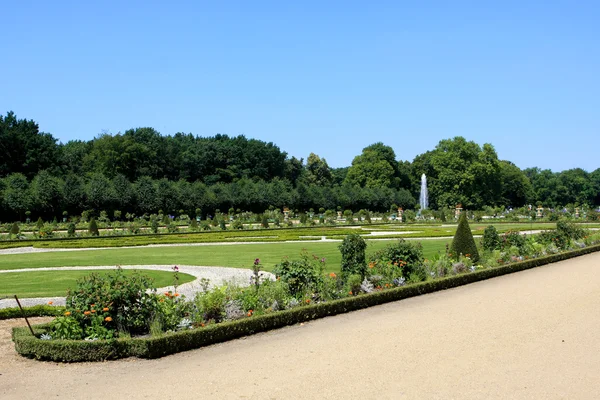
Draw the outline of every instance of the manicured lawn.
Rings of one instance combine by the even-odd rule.
[[[338,247],[339,242],[304,242],[302,243],[274,243],[223,245],[189,246],[179,246],[173,247],[112,249],[41,253],[0,255],[0,269],[5,270],[11,269],[70,266],[127,265],[161,264],[172,265],[182,264],[208,266],[222,266],[240,268],[251,268],[254,259],[259,258],[265,270],[270,270],[285,257],[298,258],[303,248],[311,254],[326,258],[328,271],[339,272],[341,257]],[[438,252],[443,252],[450,239],[422,240],[425,257],[430,257]],[[382,248],[394,241],[375,241],[368,241],[367,254]]]
[[[105,274],[109,271],[96,270],[92,271],[75,270],[77,271],[52,271],[26,272],[4,273],[0,274],[0,298],[5,297],[11,297],[16,293],[20,298],[35,297],[44,297],[65,296],[69,288],[75,287],[76,280],[83,276],[93,272],[100,274]],[[143,274],[153,278],[155,287],[161,287],[168,286],[173,284],[173,273],[165,271],[143,270]],[[179,285],[196,279],[192,275],[181,273],[179,275]],[[134,270],[124,270],[124,275],[131,275]]]

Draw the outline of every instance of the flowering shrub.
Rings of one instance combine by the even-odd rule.
[[[288,285],[291,295],[299,298],[303,297],[304,293],[308,291],[315,291],[322,287],[323,283],[323,272],[325,265],[325,259],[314,255],[311,257],[304,249],[299,260],[292,260],[286,259],[274,267],[273,272],[279,279]]]
[[[126,277],[120,267],[108,274],[102,274],[93,273],[78,280],[76,289],[68,291],[66,302],[67,309],[79,322],[84,329],[88,326],[93,325],[94,321],[89,316],[100,312],[111,319],[101,324],[108,328],[131,333],[142,333],[147,331],[157,300],[151,279],[137,272]]]

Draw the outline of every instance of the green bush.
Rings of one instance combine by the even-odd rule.
[[[99,236],[99,232],[96,220],[95,219],[91,219],[88,229],[89,234],[93,236]]]
[[[495,227],[492,224],[485,229],[482,241],[482,246],[485,251],[492,251],[500,248],[500,238]]]
[[[196,219],[194,218],[192,218],[189,225],[190,229],[195,231],[196,230],[198,229],[198,223]]]
[[[25,317],[52,316],[57,316],[62,315],[65,311],[65,307],[58,306],[42,305],[35,305],[37,306],[24,307],[22,312],[18,307],[13,307],[0,309],[0,320],[18,318],[22,318],[24,312]]]
[[[349,275],[358,274],[365,278],[367,272],[366,253],[365,253],[367,245],[364,239],[359,234],[350,234],[344,238],[343,242],[338,246],[342,256],[341,265],[341,269],[343,278],[346,279]]]
[[[518,248],[519,252],[523,252],[526,245],[526,239],[524,235],[517,231],[508,231],[502,235],[501,244],[500,249],[505,250],[514,247]]]
[[[310,256],[305,251],[301,253],[300,260],[293,260],[285,259],[274,267],[273,272],[281,281],[287,284],[291,295],[298,298],[303,296],[306,291],[318,289],[322,283],[323,277],[324,259],[319,260],[316,256]]]
[[[459,258],[461,254],[470,258],[476,263],[479,259],[479,254],[467,219],[466,212],[462,212],[459,218],[458,226],[453,239],[450,249],[452,255],[455,259]]]
[[[156,301],[156,297],[153,290],[152,279],[136,271],[131,275],[126,276],[121,268],[117,268],[114,272],[103,274],[92,273],[79,279],[76,288],[68,291],[66,300],[67,310],[77,319],[84,329],[95,322],[94,317],[101,314],[104,319],[109,318],[103,326],[123,332],[142,333],[147,332]]]
[[[381,260],[385,263],[390,263],[398,267],[401,271],[399,276],[409,277],[423,262],[423,252],[421,242],[416,243],[407,241],[403,239],[399,239],[398,241],[376,252],[370,256],[370,262],[376,263]]]
[[[242,221],[239,219],[235,219],[231,224],[232,229],[238,230],[242,230],[244,227]]]
[[[264,213],[261,219],[261,226],[264,228],[269,228],[269,223],[268,218]]]
[[[74,237],[76,233],[76,226],[72,221],[68,226],[68,232],[67,230],[68,237]]]
[[[36,223],[36,226],[38,230],[42,228],[44,225],[44,223],[41,217],[39,217]]]
[[[16,223],[18,222],[14,222],[11,227],[9,233],[12,235],[18,235],[20,233],[20,229],[18,224]]]
[[[152,217],[151,220],[151,229],[152,233],[157,234],[159,230],[159,225],[158,220],[156,217]]]

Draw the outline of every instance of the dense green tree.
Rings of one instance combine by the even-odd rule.
[[[381,143],[377,143],[363,149],[362,154],[355,157],[344,181],[351,185],[370,188],[379,187],[392,187],[399,188],[398,165],[393,150],[388,146],[386,146]]]
[[[8,112],[6,116],[0,115],[0,155],[0,177],[6,176],[13,173],[21,173],[29,178],[33,178],[37,172],[41,170],[55,168],[59,157],[59,150],[55,140],[51,134],[39,132],[38,124],[32,120],[18,119],[13,112]]]
[[[31,183],[31,190],[34,203],[34,208],[45,215],[51,217],[56,217],[61,208],[63,199],[63,191],[64,183],[58,178],[52,176],[48,171],[44,170],[37,174]]]
[[[307,160],[306,169],[306,179],[307,183],[319,185],[327,185],[331,184],[332,180],[332,176],[330,168],[325,159],[320,157],[314,153],[310,153],[310,154]]]
[[[22,173],[15,173],[10,175],[5,179],[4,202],[8,210],[12,211],[15,214],[21,219],[24,212],[30,208],[33,204],[33,200],[27,179]]]

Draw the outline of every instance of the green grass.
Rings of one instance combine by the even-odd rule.
[[[97,270],[91,271],[79,270],[74,271],[52,271],[26,272],[4,273],[0,274],[0,298],[5,297],[12,296],[16,293],[20,298],[35,297],[44,297],[65,296],[69,288],[74,288],[77,280],[83,276],[87,275],[92,272],[100,274],[107,274],[109,271]],[[173,273],[165,271],[143,270],[143,274],[148,276],[154,280],[155,287],[161,287],[168,286],[173,284]],[[179,273],[179,285],[196,279],[191,274]],[[129,275],[133,274],[133,270],[124,270],[124,275]]]
[[[68,252],[56,252],[0,255],[0,270],[49,267],[77,266],[118,265],[139,265],[150,264],[220,266],[242,268],[251,268],[254,259],[259,258],[265,270],[269,271],[285,257],[298,258],[301,251],[305,249],[311,254],[326,258],[328,271],[339,272],[341,257],[337,242],[307,242],[303,243],[281,243],[185,246],[150,248],[138,248],[72,251]],[[439,251],[443,252],[449,239],[421,241],[425,256],[429,257]],[[368,241],[367,253],[375,251],[384,247],[394,241]]]

